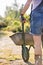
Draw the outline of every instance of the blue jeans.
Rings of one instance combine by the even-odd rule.
[[[43,24],[43,2],[37,7],[35,7],[37,8],[33,10],[31,14],[30,27],[30,32],[33,34],[37,35],[41,35],[42,34]]]

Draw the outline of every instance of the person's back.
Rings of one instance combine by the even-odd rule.
[[[32,10],[33,10],[43,1],[41,0],[32,0],[33,7]]]

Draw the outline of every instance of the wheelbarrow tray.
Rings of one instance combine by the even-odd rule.
[[[21,31],[20,33],[16,33],[11,36],[10,37],[16,45],[22,45],[23,44],[22,33]],[[25,34],[25,44],[28,45],[34,45],[33,42],[33,38],[32,34],[27,33],[23,33]]]

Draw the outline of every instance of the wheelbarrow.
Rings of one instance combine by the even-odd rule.
[[[9,37],[12,39],[15,44],[20,46],[21,44],[22,48],[22,57],[25,62],[27,62],[29,59],[29,51],[32,45],[34,48],[33,44],[34,46],[33,42],[33,38],[31,34],[28,33],[30,32],[24,32],[24,23],[22,21],[22,32],[16,33]],[[29,45],[29,49],[25,46],[28,45]]]
[[[28,32],[24,32],[24,23],[22,21],[22,32],[16,33],[11,36],[10,37],[16,45],[22,46],[22,57],[25,62],[28,62],[29,58],[29,52],[31,47],[35,48],[34,47],[34,43],[32,34],[31,34]],[[29,45],[29,48],[26,47],[26,45]],[[43,34],[42,36],[42,42],[43,40]]]

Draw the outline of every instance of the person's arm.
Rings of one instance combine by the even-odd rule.
[[[21,12],[21,14],[25,14],[25,13],[29,7],[31,2],[31,0],[27,0],[27,1],[24,7]]]

